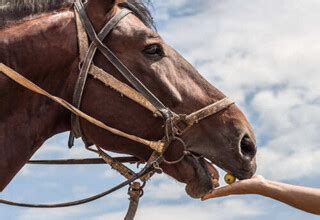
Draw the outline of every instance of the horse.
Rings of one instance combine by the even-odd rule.
[[[132,12],[120,21],[103,41],[149,90],[171,110],[180,114],[188,114],[227,97],[202,77],[194,67],[164,41],[156,30],[151,14],[146,4],[139,0],[89,0],[83,5],[95,31],[99,32],[122,8],[129,8]],[[80,60],[75,13],[72,2],[68,0],[40,0],[32,2],[25,0],[4,0],[0,6],[0,62],[13,69],[48,92],[71,103],[79,73]],[[161,168],[166,174],[185,184],[187,194],[194,198],[200,198],[214,188],[213,179],[220,179],[215,165],[241,179],[251,178],[256,170],[256,141],[253,129],[246,117],[237,106],[233,104],[217,113],[194,125],[180,137],[192,155],[186,155],[179,163],[171,164],[161,163]],[[46,140],[57,134],[72,130],[70,122],[71,113],[56,103],[42,96],[36,94],[20,86],[4,75],[0,74],[0,191],[4,190],[14,177]],[[162,139],[164,131],[162,119],[153,115],[145,108],[111,88],[107,87],[93,77],[89,76],[85,85],[80,109],[103,122],[122,131],[150,140]],[[146,162],[152,153],[151,149],[146,146],[108,132],[80,118],[82,134],[89,145],[97,145],[108,151],[132,155]],[[94,57],[93,63],[120,81],[126,83],[128,82],[119,72],[99,51]],[[165,153],[167,158],[176,158],[182,152],[179,143],[172,143]],[[196,159],[194,155],[198,155],[201,159]]]

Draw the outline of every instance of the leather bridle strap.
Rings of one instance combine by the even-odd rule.
[[[235,103],[234,101],[227,97],[226,97],[199,110],[192,113],[188,115],[180,115],[176,123],[176,127],[177,129],[176,133],[181,136],[184,133],[195,124],[199,123],[202,120],[212,115],[214,115],[227,108]],[[184,123],[184,127],[182,128],[179,127],[180,122]]]
[[[84,28],[81,24],[80,18],[78,13],[76,11],[76,20],[78,32],[78,36],[80,56],[80,64],[83,64],[80,68],[80,72],[75,88],[73,96],[73,104],[76,108],[80,109],[82,97],[87,78],[89,70],[92,64],[93,59],[97,49],[96,45],[93,42],[88,49],[88,45],[87,34],[85,34],[85,30],[80,30]],[[131,12],[128,10],[123,10],[112,18],[102,29],[97,37],[93,29],[93,32],[96,37],[100,39],[104,39],[118,23],[123,18]],[[85,143],[84,137],[81,131],[79,119],[80,118],[73,114],[71,116],[71,125],[72,131],[70,134],[68,144],[70,149],[74,144],[74,138],[82,137]]]
[[[164,106],[162,102],[146,88],[144,84],[140,81],[135,76],[114,54],[108,47],[101,42],[119,22],[123,18],[131,12],[127,9],[123,9],[110,20],[104,27],[98,35],[96,35],[95,31],[86,13],[83,5],[81,1],[77,0],[75,4],[75,9],[80,51],[80,57],[83,51],[89,50],[85,58],[81,58],[83,65],[79,79],[84,73],[87,78],[88,73],[108,86],[114,89],[130,99],[153,112],[155,116],[161,115],[165,122],[165,138],[162,140],[164,144],[164,150],[169,146],[172,141],[178,139],[176,135],[180,136],[196,123],[201,120],[226,108],[233,104],[234,102],[228,98],[223,99],[189,115],[177,115],[168,108]],[[97,49],[104,55],[133,86],[136,90],[133,89],[126,84],[118,80],[110,74],[100,68],[95,66],[92,62],[94,54]],[[77,117],[73,115],[73,119],[77,119],[76,124],[72,119],[72,126],[74,131],[78,131],[77,134],[82,137],[79,121]],[[89,49],[87,49],[87,42],[84,44],[82,39],[87,39],[87,33],[92,41]],[[81,95],[74,98],[74,103],[79,109],[81,100]],[[75,94],[82,94],[82,90],[78,92],[76,88]],[[182,129],[179,125],[182,121],[184,125]],[[84,84],[82,84],[81,88],[84,88]]]
[[[84,49],[80,45],[80,58],[82,59],[82,65],[79,77],[77,81],[73,98],[73,105],[79,109],[81,104],[81,100],[84,88],[90,67],[97,69],[92,63],[97,47],[103,55],[112,63],[125,79],[129,81],[131,84],[138,92],[129,91],[129,96],[136,97],[135,101],[151,110],[156,115],[160,115],[163,117],[167,124],[171,124],[174,114],[167,108],[163,104],[151,91],[146,88],[142,82],[114,55],[112,51],[101,42],[121,20],[131,12],[127,9],[123,9],[108,22],[97,36],[93,27],[85,11],[83,4],[80,0],[75,1],[75,8],[80,16],[76,15],[76,19],[80,18],[88,35],[92,42],[85,57],[81,58],[81,54],[83,54]],[[68,144],[70,149],[74,143],[74,137],[82,137],[82,138],[86,144],[83,133],[82,135],[79,118],[72,113],[71,120],[72,133],[71,131],[70,134]],[[165,131],[168,143],[173,135],[174,137],[173,130],[170,126],[166,126]],[[81,28],[77,23],[78,33]],[[79,44],[82,43],[82,37],[80,37]],[[133,92],[138,94],[132,96]],[[129,88],[128,86],[122,86],[124,87]],[[115,84],[121,84],[120,82]]]
[[[174,114],[147,88],[144,85],[113,53],[106,45],[104,45],[96,34],[94,29],[85,11],[85,9],[81,1],[77,0],[75,3],[75,7],[79,14],[88,35],[94,45],[98,47],[99,50],[109,61],[134,88],[154,106],[160,113],[164,120],[166,125],[172,125]],[[174,135],[173,130],[174,130],[172,126],[165,126],[165,136],[166,138],[165,143],[167,147],[173,139]],[[128,9],[122,9],[122,11],[126,11]],[[115,16],[116,18],[121,12]]]
[[[130,99],[145,108],[152,112],[155,117],[161,116],[161,114],[147,99],[134,89],[126,84],[120,81],[114,77],[110,74],[106,72],[102,69],[92,64],[89,73],[91,75],[96,79],[100,81],[106,85],[106,86],[111,88],[118,92],[122,95]]]

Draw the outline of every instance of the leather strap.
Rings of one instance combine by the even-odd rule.
[[[186,122],[190,125],[188,126],[192,126],[200,121],[225,109],[236,102],[227,97],[223,99],[216,102],[201,109],[197,111],[192,113],[186,117]]]
[[[195,124],[198,123],[202,120],[212,115],[214,115],[223,110],[227,108],[235,103],[234,101],[227,97],[225,98],[205,107],[188,115],[180,115],[180,116],[175,123],[176,131],[176,133],[180,136],[188,130]],[[182,128],[178,126],[181,122],[185,125]]]
[[[110,74],[106,72],[102,69],[92,64],[89,73],[91,75],[96,79],[102,82],[107,86],[110,87],[121,94],[122,95],[130,99],[153,113],[155,117],[161,116],[160,112],[143,96],[133,88],[122,82],[117,79]]]
[[[130,202],[128,210],[124,220],[134,220],[138,207],[140,198],[143,194],[143,186],[142,188],[139,182],[133,182],[130,186],[129,190],[128,191],[128,195],[130,196],[129,200]]]
[[[95,54],[97,49],[96,44],[92,42],[88,50],[88,40],[85,41],[83,35],[87,36],[82,24],[80,20],[83,13],[81,13],[79,17],[78,11],[80,14],[78,7],[82,8],[84,13],[84,8],[81,1],[77,1],[75,4],[76,8],[76,19],[78,35],[79,41],[78,39],[79,44],[80,58],[81,59],[80,64],[82,64],[79,75],[74,92],[73,99],[73,105],[80,110],[81,102],[88,74],[90,68]],[[95,38],[103,40],[114,28],[121,20],[131,12],[127,9],[123,9],[115,16],[103,27],[98,36],[97,37],[93,28],[90,34],[95,36]],[[80,118],[73,114],[71,116],[71,130],[68,143],[70,149],[74,144],[74,138],[82,138],[86,145],[88,145],[82,133],[79,119]],[[84,51],[87,51],[86,55],[84,57]]]
[[[88,51],[89,45],[88,38],[84,28],[81,21],[80,16],[77,12],[75,8],[74,7],[74,12],[75,16],[76,24],[78,39],[79,52],[80,62],[84,61],[85,58]]]

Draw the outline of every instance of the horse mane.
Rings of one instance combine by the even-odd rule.
[[[71,6],[74,0],[0,0],[0,27],[4,26],[8,24],[16,22],[24,18],[38,15],[44,13],[52,12],[60,9],[64,7]],[[126,8],[130,9],[137,16],[149,27],[155,29],[154,21],[150,11],[148,7],[151,4],[149,0],[127,0],[125,1],[120,1],[119,5]]]

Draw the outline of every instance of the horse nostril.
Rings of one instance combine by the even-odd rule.
[[[256,146],[254,142],[252,140],[248,135],[245,135],[242,139],[240,143],[240,150],[242,154],[245,158],[249,158],[250,160],[254,158],[256,154]]]

